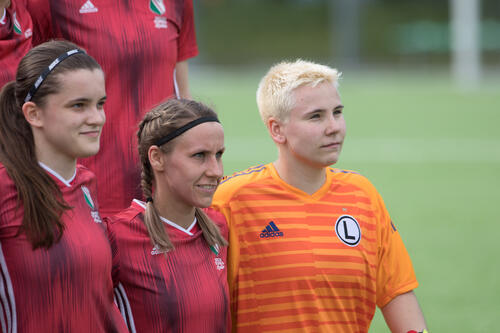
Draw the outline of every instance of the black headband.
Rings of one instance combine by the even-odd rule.
[[[207,117],[201,117],[190,122],[184,125],[165,136],[156,141],[155,144],[156,146],[160,146],[166,143],[187,131],[188,130],[202,123],[209,122],[219,122],[219,120],[215,117],[209,116],[205,116]]]
[[[27,95],[24,100],[24,102],[27,102],[31,100],[38,89],[46,78],[55,67],[61,62],[70,56],[76,54],[81,53],[85,53],[86,52],[80,49],[74,49],[69,51],[68,51],[61,55],[52,62],[40,75],[37,79],[34,84],[30,89]]]

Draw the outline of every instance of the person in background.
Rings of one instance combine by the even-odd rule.
[[[330,67],[302,60],[283,62],[272,67],[262,79],[257,90],[257,102],[260,114],[278,150],[278,157],[275,162],[250,168],[223,179],[214,197],[213,207],[223,213],[227,220],[229,228],[228,276],[232,302],[233,332],[368,332],[376,306],[380,308],[391,332],[423,331],[427,326],[413,290],[418,285],[410,259],[395,225],[391,220],[381,197],[372,184],[359,173],[329,167],[338,161],[346,132],[344,108],[337,89],[339,73]]]
[[[126,332],[126,326],[113,299],[113,288],[111,276],[112,260],[111,250],[98,210],[95,175],[86,168],[77,164],[77,159],[95,155],[100,147],[100,134],[105,121],[103,106],[106,100],[104,73],[98,63],[84,51],[73,44],[65,41],[54,41],[42,44],[30,50],[22,59],[17,70],[16,79],[3,86],[0,97],[0,264],[2,273],[0,277],[0,316],[3,332]]]
[[[8,82],[14,80],[18,64],[22,58],[32,46],[32,23],[31,18],[27,11],[23,0],[0,0],[0,89]]]
[[[146,111],[169,97],[190,97],[188,82],[188,59],[198,55],[198,50],[196,42],[193,12],[193,0],[143,0],[139,1],[69,0],[31,0],[26,4],[33,21],[33,45],[55,38],[63,38],[83,47],[101,64],[106,75],[106,83],[108,99],[106,106],[107,122],[102,134],[102,148],[98,154],[80,162],[96,174],[98,182],[98,197],[104,217],[118,212],[127,207],[133,198],[139,198],[141,194],[139,181],[140,175],[138,164],[137,146],[134,136],[136,126]]]
[[[105,219],[113,252],[115,291],[117,302],[131,332],[228,332],[230,328],[230,314],[226,264],[227,246],[227,227],[223,215],[205,207],[210,207],[213,195],[223,174],[222,157],[224,150],[224,132],[215,112],[197,101],[171,99],[160,104],[146,114],[139,125],[138,140],[142,171],[141,183],[145,202],[135,199],[128,208],[116,215]]]

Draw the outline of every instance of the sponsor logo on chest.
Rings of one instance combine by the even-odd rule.
[[[90,208],[91,210],[90,214],[94,221],[94,222],[98,223],[102,223],[102,220],[97,209],[96,208],[91,196],[90,191],[85,185],[82,185],[81,187],[85,201]]]

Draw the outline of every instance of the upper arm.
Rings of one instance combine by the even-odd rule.
[[[189,89],[188,78],[188,64],[187,60],[183,60],[185,61],[178,62],[175,67],[175,78],[176,94],[178,98],[189,98],[191,97]]]
[[[414,330],[420,332],[427,328],[424,317],[416,296],[413,291],[411,291],[397,296],[381,309],[388,327],[394,333],[398,333],[400,332],[405,333],[411,330]]]

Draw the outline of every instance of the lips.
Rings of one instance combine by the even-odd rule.
[[[343,142],[334,142],[326,144],[325,144],[320,147],[324,148],[329,148],[340,147],[342,143]]]
[[[216,190],[218,185],[219,184],[200,184],[196,186],[204,191],[208,192],[212,192]]]
[[[90,130],[86,131],[83,131],[79,133],[82,135],[88,136],[92,137],[95,137],[99,136],[100,132],[100,130]]]

